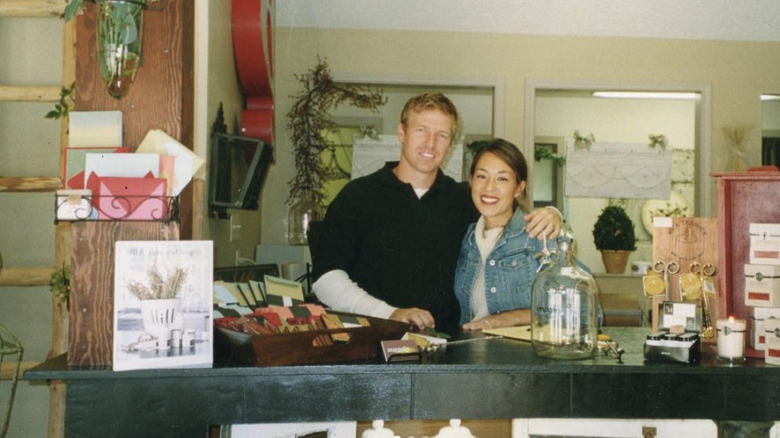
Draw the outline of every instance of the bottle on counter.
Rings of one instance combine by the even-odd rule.
[[[573,253],[574,238],[570,230],[565,227],[557,239],[557,250],[544,270],[538,273],[532,287],[531,341],[535,352],[539,356],[558,359],[584,359],[592,357],[597,347],[597,286],[594,277],[576,264]]]

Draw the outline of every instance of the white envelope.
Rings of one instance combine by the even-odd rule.
[[[120,153],[87,153],[85,163],[85,181],[89,181],[90,174],[95,173],[101,177],[131,177],[144,178],[150,171],[154,177],[159,177],[160,159],[159,154]]]
[[[198,173],[206,162],[191,150],[161,130],[150,130],[136,150],[136,153],[141,152],[175,156],[173,185],[171,188],[171,195],[176,196],[186,187],[194,176]]]

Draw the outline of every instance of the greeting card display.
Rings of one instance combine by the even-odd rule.
[[[213,245],[211,241],[117,241],[116,246],[115,269],[113,367],[114,371],[153,368],[198,367],[211,367],[213,359],[212,320],[213,286]]]

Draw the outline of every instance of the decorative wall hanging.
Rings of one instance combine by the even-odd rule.
[[[270,144],[274,144],[274,104],[273,35],[275,27],[275,17],[274,2],[270,0],[231,0],[231,29],[236,71],[245,100],[245,107],[241,115],[241,135],[245,137],[259,138]]]
[[[109,94],[116,99],[125,96],[134,82],[136,74],[141,63],[141,57],[143,26],[143,10],[155,4],[154,10],[163,10],[163,0],[91,0],[98,5],[97,20],[97,52],[101,76]],[[65,9],[64,18],[68,21],[83,9],[84,0],[71,0]]]
[[[327,62],[319,58],[317,65],[306,73],[294,76],[302,86],[302,90],[294,96],[295,102],[286,115],[287,119],[287,128],[291,135],[296,171],[295,175],[288,183],[290,191],[287,203],[292,205],[288,213],[288,239],[291,244],[307,244],[306,236],[311,222],[321,219],[322,186],[327,177],[326,163],[321,159],[323,152],[328,150],[330,143],[327,138],[328,132],[338,125],[328,117],[330,110],[346,103],[361,109],[377,112],[387,101],[379,89],[369,86],[335,82],[331,76]]]
[[[565,196],[576,197],[598,197],[644,199],[658,198],[667,199],[671,188],[671,162],[672,154],[670,149],[648,148],[648,144],[638,143],[609,143],[595,142],[587,149],[579,149],[571,142],[567,143],[567,165],[565,187]]]
[[[352,167],[352,179],[372,173],[382,167],[387,161],[398,161],[401,154],[401,146],[397,135],[380,135],[374,138],[367,136],[360,138],[356,137],[353,144]],[[452,145],[441,166],[443,172],[457,181],[463,181],[462,171],[464,151],[462,143]]]
[[[12,410],[14,403],[17,386],[19,381],[19,377],[22,373],[21,368],[23,357],[23,346],[9,329],[0,324],[0,365],[3,365],[3,359],[7,356],[13,359],[13,362],[5,361],[9,366],[8,368],[12,373],[10,388],[10,395],[2,398],[7,401],[4,414],[0,423],[0,437],[5,437],[8,431]]]

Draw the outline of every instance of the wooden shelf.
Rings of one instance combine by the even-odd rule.
[[[62,0],[3,0],[0,4],[0,17],[33,18],[44,18],[48,17],[53,18],[61,16],[64,12],[65,7],[67,3]]]
[[[0,381],[7,380],[11,380],[16,366],[16,361],[8,361],[5,357],[0,370]],[[19,376],[20,381],[22,378],[22,374],[29,369],[39,365],[39,363],[35,362],[22,362],[20,367]]]
[[[55,102],[59,101],[59,95],[61,88],[54,86],[10,86],[0,85],[0,101],[11,102]]]
[[[57,269],[53,267],[22,267],[18,268],[4,267],[0,271],[0,287],[17,287],[40,286],[49,286],[51,274]]]
[[[63,183],[60,177],[56,176],[50,177],[14,177],[0,178],[0,192],[53,192],[61,188]]]

